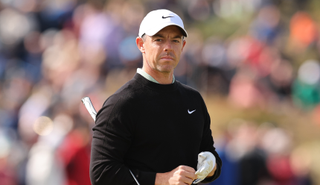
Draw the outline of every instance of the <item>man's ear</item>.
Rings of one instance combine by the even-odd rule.
[[[187,40],[183,39],[183,41],[182,45],[183,43],[181,51],[183,51],[184,46],[185,48],[186,41]]]
[[[136,43],[139,50],[143,53],[145,53],[144,42],[142,38],[141,37],[137,37],[136,39]]]

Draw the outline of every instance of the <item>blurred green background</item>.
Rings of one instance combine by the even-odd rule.
[[[189,35],[179,64],[175,71],[175,79],[200,91],[205,100],[211,117],[212,131],[216,147],[223,161],[222,175],[211,185],[320,185],[320,93],[320,1],[313,0],[62,0],[0,0],[0,176],[0,185],[85,185],[90,184],[89,171],[91,129],[94,124],[89,114],[81,103],[81,97],[89,96],[98,111],[101,107],[104,101],[122,85],[132,78],[138,68],[142,66],[141,54],[135,44],[141,20],[151,10],[163,8],[176,12],[183,20]]]

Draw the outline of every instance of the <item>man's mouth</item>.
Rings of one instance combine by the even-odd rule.
[[[161,57],[161,59],[173,60],[173,58],[168,56],[163,56],[165,57]]]
[[[161,56],[160,59],[174,60],[174,58],[171,53],[168,53],[168,54]]]

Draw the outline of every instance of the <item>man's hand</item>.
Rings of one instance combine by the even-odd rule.
[[[192,167],[186,166],[181,165],[169,172],[163,173],[157,173],[156,176],[155,185],[188,185],[192,184],[193,180],[196,179],[195,171]]]
[[[217,168],[217,164],[215,164],[215,166],[213,170],[209,173],[207,177],[209,177],[213,176]]]
[[[201,152],[198,156],[198,161],[197,170],[195,174],[196,174],[198,179],[194,182],[192,183],[195,184],[196,184],[200,182],[206,178],[212,176],[214,173],[216,169],[216,160],[214,155],[210,152]]]

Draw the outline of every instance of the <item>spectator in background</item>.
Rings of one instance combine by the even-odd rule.
[[[300,52],[305,51],[306,48],[315,42],[318,37],[317,29],[314,21],[308,13],[300,11],[294,14],[290,21],[290,31],[289,40],[293,49],[293,52]]]
[[[296,105],[301,108],[309,110],[314,108],[320,101],[320,90],[319,86],[320,80],[320,68],[319,61],[313,60],[307,60],[299,67],[297,79],[296,77],[293,88],[293,99]]]

